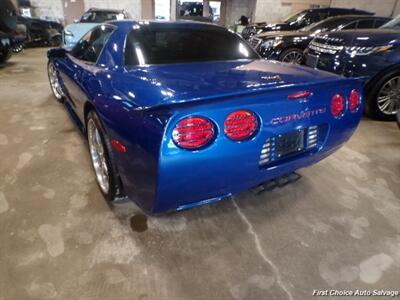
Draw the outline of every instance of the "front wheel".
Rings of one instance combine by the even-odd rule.
[[[122,188],[119,177],[117,174],[116,168],[113,157],[110,141],[103,127],[99,118],[95,112],[91,111],[88,115],[87,120],[87,136],[92,164],[96,176],[96,180],[101,192],[106,199],[111,202],[116,200],[122,197]]]
[[[396,119],[396,115],[400,108],[400,71],[396,70],[395,71],[389,72],[372,83],[372,87],[368,93],[366,107],[366,113],[370,116],[377,119],[387,121],[393,121]]]
[[[0,65],[5,63],[11,58],[12,54],[12,50],[10,48],[6,48],[4,49],[0,49]]]
[[[293,64],[302,64],[304,60],[303,51],[300,49],[296,48],[293,48],[283,51],[279,58],[280,61]]]

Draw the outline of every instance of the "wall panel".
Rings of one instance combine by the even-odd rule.
[[[346,0],[332,0],[332,7],[340,7],[357,8],[366,10],[377,13],[375,15],[386,16],[391,16],[392,13],[396,4],[396,0],[350,0],[352,1]]]

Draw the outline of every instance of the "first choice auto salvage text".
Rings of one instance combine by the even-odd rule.
[[[361,290],[355,289],[357,290],[345,290],[327,289],[325,290],[313,290],[313,296],[336,296],[340,297],[347,296],[351,297],[352,296],[366,296],[387,297],[399,297],[400,293],[398,290]]]

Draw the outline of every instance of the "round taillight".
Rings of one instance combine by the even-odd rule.
[[[187,149],[198,149],[208,144],[213,138],[215,133],[214,128],[212,121],[204,117],[189,117],[184,119],[177,123],[173,131],[172,136],[174,141],[179,147]]]
[[[343,115],[345,108],[345,101],[344,97],[339,94],[337,94],[333,96],[331,102],[331,114],[335,117],[340,117]]]
[[[349,97],[349,110],[352,112],[356,112],[360,106],[361,102],[361,97],[360,93],[356,90],[352,90]]]
[[[224,123],[224,131],[227,136],[231,139],[236,141],[240,141],[245,140],[251,138],[256,131],[258,127],[258,119],[254,113],[246,110],[240,110],[231,113],[228,115]]]

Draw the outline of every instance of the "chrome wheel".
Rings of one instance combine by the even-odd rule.
[[[89,119],[87,127],[88,133],[88,139],[91,158],[97,181],[103,193],[106,194],[109,192],[109,171],[107,165],[104,146],[101,138],[99,130],[93,120]]]
[[[381,89],[378,93],[377,102],[378,107],[381,112],[386,115],[395,115],[400,108],[400,75],[392,78],[382,85]]]
[[[284,62],[295,64],[301,64],[303,60],[303,54],[297,51],[290,51],[284,55],[282,59],[283,63]]]
[[[53,63],[51,61],[48,66],[48,70],[50,85],[53,92],[53,93],[58,100],[60,100],[63,98],[64,94],[63,94],[59,80],[57,71]]]

